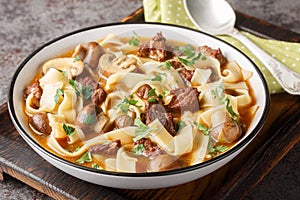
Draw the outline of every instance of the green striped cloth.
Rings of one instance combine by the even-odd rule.
[[[175,24],[197,29],[193,24],[186,14],[182,0],[144,0],[143,3],[144,9],[145,21],[150,22],[159,22],[164,23]],[[263,39],[246,32],[241,32],[258,46],[274,57],[276,59],[288,67],[297,72],[300,73],[300,43],[294,43],[275,40]],[[247,55],[258,66],[265,77],[271,94],[283,92],[282,88],[275,79],[260,61],[260,60],[255,57],[249,49],[236,39],[229,36],[223,36],[217,36],[226,41],[236,47]]]

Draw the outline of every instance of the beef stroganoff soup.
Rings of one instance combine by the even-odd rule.
[[[202,43],[198,46],[170,40],[159,32],[151,38],[145,38],[133,32],[132,37],[126,38],[111,34],[100,40],[78,45],[72,51],[43,63],[34,79],[24,90],[24,111],[33,135],[40,145],[62,158],[81,165],[102,170],[134,173],[163,171],[181,168],[197,164],[213,158],[227,151],[244,136],[258,108],[248,80],[252,77],[252,73],[246,70],[235,61],[227,59],[220,49],[214,49]]]

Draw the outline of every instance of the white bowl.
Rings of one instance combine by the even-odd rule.
[[[232,46],[217,38],[207,34],[197,31],[172,25],[166,25],[150,23],[141,23],[125,24],[118,23],[114,24],[101,25],[80,30],[70,33],[55,39],[42,46],[27,57],[17,70],[12,80],[8,99],[8,106],[11,118],[17,130],[27,143],[42,157],[54,166],[71,175],[83,180],[93,183],[105,186],[128,189],[149,189],[167,187],[185,183],[202,177],[216,170],[226,164],[241,152],[253,139],[257,134],[265,121],[269,108],[269,96],[267,86],[262,74],[252,61],[248,57]],[[89,41],[98,40],[105,37],[108,33],[114,33],[121,36],[132,36],[133,31],[137,32],[144,37],[152,37],[161,30],[166,38],[197,45],[207,45],[213,48],[220,48],[225,56],[230,60],[235,60],[245,69],[254,72],[250,82],[259,108],[246,134],[233,148],[219,156],[205,162],[185,168],[162,172],[146,173],[119,173],[93,169],[81,166],[63,159],[46,150],[31,137],[30,133],[31,131],[27,124],[27,120],[24,116],[23,109],[23,92],[24,88],[32,79],[39,66],[48,59],[56,57],[80,44],[88,43]]]

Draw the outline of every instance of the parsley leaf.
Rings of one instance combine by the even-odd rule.
[[[84,98],[85,99],[87,100],[91,98],[90,97],[93,95],[93,91],[90,85],[85,85],[87,86],[82,87],[82,91],[81,91]]]
[[[212,138],[210,136],[210,139],[208,145],[208,150],[210,155],[215,156],[219,153],[222,153],[226,151],[227,149],[228,151],[228,147],[223,145],[219,145],[214,147],[214,143]]]
[[[142,155],[143,151],[144,153],[145,148],[143,144],[137,144],[137,146],[136,144],[132,150],[133,153],[137,155]]]
[[[149,90],[148,95],[150,97],[155,95],[156,93],[155,92],[155,88],[153,88]]]
[[[163,66],[167,69],[170,70],[172,66],[170,61],[166,61],[168,62],[165,62]]]
[[[54,100],[56,104],[59,103],[59,99],[63,94],[64,96],[64,90],[60,88],[59,87],[56,91],[56,93],[54,97]]]
[[[69,83],[75,91],[75,92],[79,97],[80,95],[82,90],[82,86],[79,82],[75,81],[77,80],[69,79]]]
[[[145,125],[140,119],[136,118],[134,121],[134,125],[138,128],[135,129],[135,138],[133,139],[134,141],[135,142],[147,136],[153,129],[154,128],[151,128]]]
[[[175,128],[177,132],[184,128],[184,127],[188,125],[184,122],[185,121],[179,120],[176,124]]]
[[[74,58],[73,62],[77,62],[77,61],[81,60],[81,59],[80,55],[78,55]]]
[[[138,46],[139,46],[140,42],[138,38],[140,37],[135,33],[137,32],[133,32],[133,35],[128,42],[129,45]]]
[[[156,102],[156,98],[149,98],[147,101],[150,103],[152,103]]]
[[[91,153],[89,152],[84,153],[78,160],[76,160],[77,163],[81,163],[82,164],[86,162],[91,162],[92,160]]]
[[[68,136],[73,135],[71,134],[75,133],[75,128],[70,126],[67,126],[64,122],[63,127],[63,128],[65,132]]]
[[[224,87],[223,85],[219,85],[219,86],[215,88],[215,89],[211,91],[212,94],[214,99],[218,99],[220,103],[224,103],[223,100],[225,96],[224,93]]]
[[[103,170],[103,168],[96,163],[93,163],[92,166],[92,168],[100,170]]]
[[[204,125],[202,124],[200,124],[195,121],[193,123],[199,130],[203,132],[204,135],[209,135],[210,130]]]
[[[89,124],[87,125],[93,124],[97,122],[96,116],[91,114],[87,114],[83,120],[83,124]]]
[[[55,69],[58,71],[62,73],[63,74],[63,78],[67,77],[67,72],[59,69]]]
[[[138,101],[138,100],[131,99],[127,99],[125,96],[125,99],[120,103],[116,105],[116,108],[120,108],[123,113],[127,113],[129,109],[129,106],[132,105],[137,107],[141,107],[137,105],[136,105]]]
[[[193,64],[192,62],[188,60],[181,57],[178,57],[178,60],[183,64],[186,66],[189,66]]]
[[[90,85],[82,86],[83,85],[79,82],[75,80],[71,79],[69,79],[69,83],[75,91],[75,92],[78,96],[82,96],[85,100],[87,100],[92,96],[93,92],[93,90]]]
[[[154,78],[150,79],[153,81],[160,81],[161,83],[162,79],[162,78],[160,74],[156,74]]]
[[[226,98],[225,101],[226,108],[228,112],[231,116],[232,118],[236,123],[240,124],[239,119],[238,120],[239,116],[233,111],[232,105],[231,107],[229,98]]]

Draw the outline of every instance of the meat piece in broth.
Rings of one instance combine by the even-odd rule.
[[[187,166],[187,164],[182,158],[175,156],[174,156],[167,154],[164,154],[157,156],[155,159],[151,160],[149,167],[149,171],[152,172],[156,172],[170,170],[182,168],[186,166]]]
[[[134,143],[134,146],[138,145],[142,145],[144,146],[144,150],[141,155],[142,155],[149,158],[151,160],[152,160],[158,156],[165,153],[157,144],[153,143],[150,139],[144,138],[142,138]]]
[[[105,156],[111,156],[116,155],[118,150],[121,146],[121,142],[120,140],[116,140],[109,143],[102,144],[98,144],[91,147],[89,151],[92,153],[93,153]]]
[[[216,49],[212,49],[211,47],[205,46],[200,46],[199,49],[200,53],[201,53],[206,56],[210,56],[215,58],[220,62],[221,66],[225,65],[227,63],[227,59],[222,53],[220,48]]]
[[[154,104],[152,105],[151,105],[147,113],[146,114],[146,123],[147,125],[156,119],[158,119],[163,126],[165,127],[168,132],[174,136],[176,132],[175,130],[175,126],[173,121],[173,117],[171,113],[166,112],[166,110],[162,104]]]
[[[29,125],[36,131],[34,132],[40,135],[44,134],[49,135],[52,131],[52,129],[50,125],[49,126],[49,121],[46,113],[37,113],[30,117],[29,118]]]
[[[35,105],[32,105],[33,107],[38,108],[40,104],[39,102],[41,98],[42,94],[42,89],[39,84],[39,81],[36,79],[34,83],[26,87],[26,89],[24,91],[24,96],[25,100],[30,94],[33,94],[33,104]]]
[[[115,120],[115,125],[117,129],[118,127],[118,129],[130,126],[133,126],[134,123],[132,118],[129,116],[125,114],[123,115],[118,116]]]
[[[164,61],[168,58],[173,56],[173,54],[169,49],[167,45],[167,44],[165,36],[164,38],[161,32],[159,32],[149,41],[140,45],[138,50],[137,55],[141,57],[148,57],[154,60],[160,61]]]
[[[86,65],[92,69],[96,69],[98,66],[99,60],[100,58],[105,52],[101,46],[96,42],[89,42],[87,47],[87,51],[86,56],[84,59],[84,61],[85,65]]]
[[[168,110],[172,111],[170,112],[180,113],[184,111],[189,111],[194,112],[199,110],[200,106],[198,97],[199,93],[197,90],[198,89],[190,88],[178,88],[170,91],[170,94],[173,95],[172,99],[168,105],[167,106]]]

